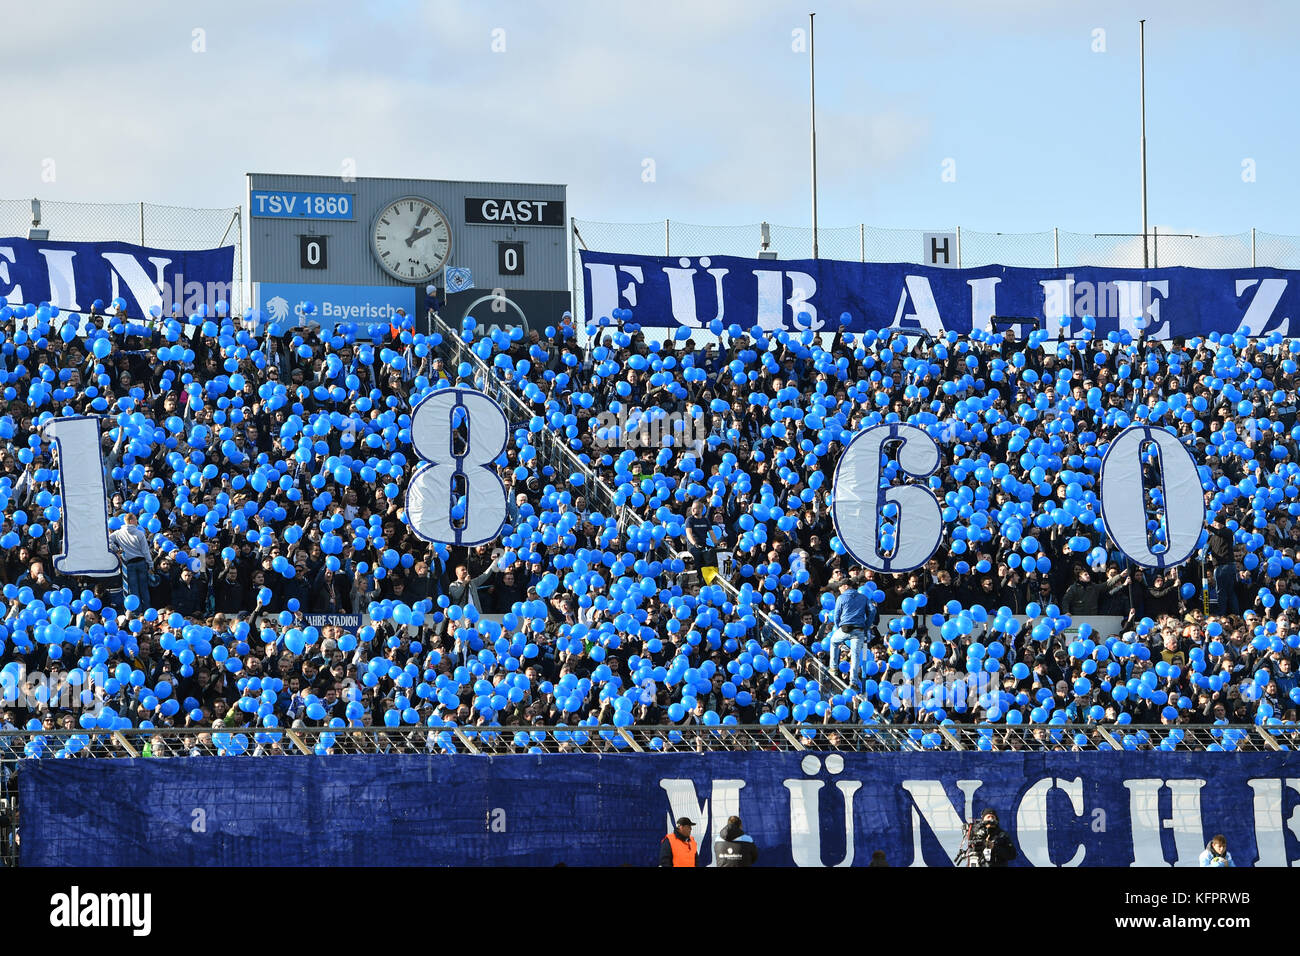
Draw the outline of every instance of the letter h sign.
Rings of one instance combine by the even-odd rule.
[[[925,265],[948,268],[959,268],[956,233],[924,233],[923,238],[924,249],[923,260]]]

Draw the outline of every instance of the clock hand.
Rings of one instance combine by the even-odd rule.
[[[425,229],[413,231],[412,233],[405,241],[408,248],[412,246],[413,242],[431,233],[433,229],[429,228],[425,228]]]

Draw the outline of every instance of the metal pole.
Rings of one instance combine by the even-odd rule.
[[[812,191],[812,227],[813,231],[812,256],[815,259],[819,258],[818,238],[817,181],[816,137],[815,126],[815,67],[814,22],[815,13],[809,13],[810,95],[810,116],[811,177]]]
[[[1251,267],[1254,268],[1257,266],[1256,257],[1256,228],[1252,226],[1251,233]]]
[[[670,250],[670,220],[666,218],[665,221],[665,228],[664,232],[665,240],[665,256],[671,255]]]
[[[242,235],[241,206],[236,206],[231,219],[217,244],[219,247],[224,245],[232,227],[236,228],[236,258],[232,278],[231,299],[230,306],[232,311],[238,311],[242,313],[243,308],[242,255]],[[239,302],[235,302],[234,291],[235,287],[240,290]]]
[[[1145,105],[1144,33],[1145,19],[1139,21],[1140,31],[1140,101],[1141,123],[1141,197],[1142,205],[1143,265],[1145,269],[1148,265],[1148,237],[1147,174]]]
[[[1152,226],[1152,264],[1153,268],[1158,268],[1158,227]]]
[[[956,228],[956,246],[957,266],[960,270],[962,261],[961,248],[961,228],[958,224]]]
[[[578,271],[577,267],[578,253],[576,246],[576,221],[572,215],[569,220],[571,228],[569,238],[570,245],[571,277],[571,303],[575,316],[579,316],[579,303],[580,299],[578,281]],[[580,319],[575,323],[581,340],[585,341],[586,332],[585,327],[585,299]]]
[[[1059,227],[1054,227],[1053,231],[1054,239],[1054,264],[1055,268],[1060,268],[1059,255]]]
[[[140,202],[139,206],[140,224],[140,245],[144,246],[145,242],[144,208],[144,203]]]
[[[239,293],[239,309],[241,316],[245,308],[245,286],[243,280],[243,271],[244,267],[243,254],[242,206],[236,206],[237,232],[237,246],[238,264],[236,268],[236,275],[232,278],[238,283]]]
[[[860,222],[860,260],[865,263],[865,224]]]

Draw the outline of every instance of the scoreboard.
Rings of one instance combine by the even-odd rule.
[[[425,330],[431,291],[442,304],[439,314],[457,329],[467,314],[483,325],[542,327],[556,323],[571,304],[568,286],[567,191],[564,185],[294,175],[249,173],[247,177],[250,276],[255,304],[266,321],[301,323],[304,303],[314,306],[311,317],[326,328],[343,321],[365,326],[388,323],[400,309]]]

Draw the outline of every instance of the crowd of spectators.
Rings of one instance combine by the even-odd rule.
[[[1104,725],[1295,724],[1300,593],[1295,544],[1300,495],[1296,389],[1298,341],[1225,336],[1168,343],[1090,331],[1062,344],[979,332],[933,338],[909,331],[821,334],[726,327],[658,340],[623,311],[582,335],[568,315],[542,330],[481,328],[469,319],[459,333],[487,366],[444,360],[444,338],[399,316],[394,326],[268,327],[219,315],[141,324],[110,313],[70,318],[45,307],[0,309],[0,576],[7,608],[0,624],[0,729],[82,729],[84,737],[27,739],[25,756],[76,755],[105,729],[183,727],[193,734],[159,753],[273,752],[285,727],[328,727],[320,751],[344,749],[358,727],[429,727],[428,747],[458,749],[449,727],[502,727],[491,746],[517,752],[555,746],[554,726],[646,727],[653,749],[673,747],[675,726],[816,723],[823,743],[856,724],[1041,724],[1055,747]],[[426,544],[405,522],[404,487],[419,463],[410,446],[410,409],[433,389],[487,384],[515,392],[531,413],[512,416],[508,448],[496,464],[509,507],[500,541],[470,549]],[[944,461],[929,483],[943,506],[944,538],[932,560],[912,574],[882,575],[857,567],[837,538],[829,502],[835,467],[849,436],[875,422],[916,423],[939,441]],[[1107,442],[1135,420],[1171,429],[1199,461],[1210,525],[1195,559],[1157,574],[1129,563],[1105,536],[1095,486]],[[122,577],[62,579],[52,566],[62,533],[56,462],[40,428],[51,416],[101,415],[112,546],[124,562]],[[826,677],[830,610],[844,580],[868,594],[878,614],[859,673]],[[1147,466],[1152,535],[1159,536],[1159,481],[1153,456]],[[1124,746],[1176,748],[1179,737],[1141,734]],[[552,445],[564,444],[585,467],[568,464]],[[1007,739],[990,731],[980,745],[1001,748]]]

